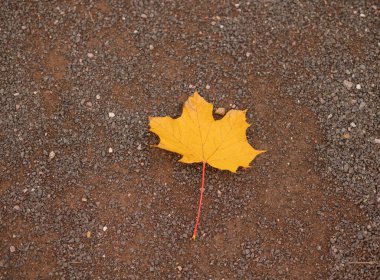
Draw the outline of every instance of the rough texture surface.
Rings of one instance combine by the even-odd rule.
[[[379,11],[375,1],[94,1],[2,1],[0,8],[0,220],[0,279],[354,279],[378,279],[380,275],[380,225],[379,156],[380,152],[379,41]],[[148,146],[157,143],[157,138],[148,131],[148,116],[179,115],[182,104],[196,89],[216,107],[248,109],[249,139],[253,146],[268,151],[256,159],[252,168],[234,174],[207,168],[204,206],[197,242],[190,240],[198,201],[201,166],[177,163],[178,156]]]

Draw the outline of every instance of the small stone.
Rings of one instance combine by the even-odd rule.
[[[89,238],[91,237],[91,231],[87,231],[86,233],[86,237]]]
[[[356,87],[356,89],[360,90],[361,89],[361,85],[359,84],[357,84]]]
[[[114,150],[110,147],[108,150],[109,153],[112,153],[113,151]]]
[[[207,84],[206,87],[206,89],[210,89],[210,85]]]
[[[87,53],[87,57],[89,58],[93,58],[94,56],[94,54],[92,53]]]
[[[19,209],[21,208],[17,205],[16,204],[13,208],[17,211],[21,210]]]
[[[107,231],[108,227],[107,229],[107,226],[105,226],[101,229],[104,231]]]
[[[52,150],[49,154],[49,159],[53,159],[55,156],[55,152],[53,151]]]
[[[181,266],[177,266],[177,269],[180,271],[182,271],[182,267]]]
[[[224,116],[226,112],[226,109],[222,107],[218,108],[217,107],[217,111],[216,109],[215,114],[219,115]]]
[[[380,144],[380,139],[375,138],[374,141],[375,144]]]
[[[13,253],[17,250],[16,249],[14,246],[10,246],[10,252]]]
[[[82,199],[80,199],[84,202],[87,202],[87,198],[86,197],[82,197]]]
[[[22,30],[26,30],[27,28],[24,24],[21,28]]]
[[[96,96],[97,101],[98,100],[100,99],[100,95],[98,93]]]
[[[360,17],[365,18],[367,16],[365,14],[361,13],[360,12]]]
[[[154,272],[155,271],[154,267],[150,266],[152,267],[149,268],[150,272]]]
[[[146,19],[147,17],[147,15],[145,14],[141,14],[141,18],[142,18]]]
[[[108,116],[109,114],[109,118],[111,118],[115,117],[115,114],[113,112],[109,112]]]
[[[349,133],[344,133],[342,136],[343,139],[349,139],[351,137]]]
[[[221,197],[222,193],[219,189],[217,192],[218,197]]]
[[[363,101],[362,101],[359,106],[359,110],[362,110],[366,105],[367,104]]]
[[[354,128],[356,127],[356,124],[353,122],[352,123],[351,121],[350,126]]]
[[[353,83],[347,80],[345,80],[344,79],[343,84],[347,89],[351,89],[353,85]]]
[[[86,106],[91,107],[92,107],[92,102],[86,102]]]
[[[154,46],[153,45],[149,45],[149,49],[152,50],[154,49]]]
[[[142,149],[142,145],[140,143],[137,148],[140,152]]]

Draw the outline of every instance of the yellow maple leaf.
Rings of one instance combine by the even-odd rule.
[[[185,102],[181,117],[174,119],[170,117],[150,117],[150,130],[159,136],[160,142],[157,147],[183,155],[180,161],[186,163],[204,162],[218,169],[236,172],[239,166],[244,167],[249,167],[250,162],[259,154],[265,151],[255,150],[248,142],[246,136],[246,130],[249,126],[245,118],[246,111],[236,110],[231,110],[220,120],[213,119],[213,105],[207,102],[196,92]]]
[[[198,208],[198,212],[192,238],[195,241],[200,216],[204,187],[206,163],[218,169],[236,172],[239,166],[244,167],[249,167],[250,162],[259,154],[266,151],[255,150],[248,142],[246,136],[246,129],[250,126],[246,121],[246,111],[236,110],[231,110],[220,120],[213,119],[213,105],[207,102],[196,92],[185,102],[181,117],[174,119],[170,117],[150,117],[150,130],[159,136],[160,141],[157,147],[183,155],[180,162],[189,163],[203,162],[201,192]]]

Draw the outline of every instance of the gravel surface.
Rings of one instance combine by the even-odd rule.
[[[50,1],[0,1],[0,44],[0,279],[380,279],[380,177],[379,10],[375,1],[314,1]],[[248,109],[248,137],[254,148],[269,150],[253,162],[252,168],[234,174],[207,167],[206,172],[206,188],[198,240],[190,241],[198,202],[201,170],[200,164],[187,165],[177,162],[180,156],[150,147],[159,140],[148,131],[148,116],[179,116],[183,102],[196,90],[217,107]]]

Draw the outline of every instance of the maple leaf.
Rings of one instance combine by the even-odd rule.
[[[201,195],[198,212],[198,216],[193,236],[193,239],[195,239],[204,188],[204,176],[206,163],[213,167],[223,170],[228,170],[235,173],[239,166],[244,167],[249,167],[250,162],[259,154],[265,151],[255,150],[248,142],[246,136],[246,129],[250,126],[246,121],[246,111],[238,110],[230,110],[221,120],[215,120],[213,116],[213,105],[204,100],[196,91],[184,104],[182,115],[178,118],[174,119],[170,117],[150,117],[150,130],[159,136],[160,142],[156,147],[183,155],[180,162],[187,163],[203,162]]]

